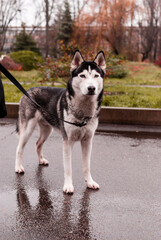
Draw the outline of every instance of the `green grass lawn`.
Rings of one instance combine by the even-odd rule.
[[[30,83],[39,84],[37,83],[43,79],[41,77],[37,70],[34,70],[30,71],[10,71],[10,72],[19,82],[24,83]],[[2,77],[3,83],[10,83],[10,82],[3,74]]]
[[[15,85],[11,84],[3,84],[4,88],[5,96],[5,101],[8,102],[15,102],[15,103],[20,101],[20,97],[21,98],[23,94]],[[35,86],[35,84],[22,84],[22,85],[27,91],[30,88]]]
[[[104,106],[123,107],[134,107],[153,108],[161,108],[161,88],[154,88],[134,87],[118,86],[120,85],[116,86],[113,86],[108,88],[109,94],[111,95],[104,95],[103,104]]]
[[[161,68],[158,67],[150,63],[130,62],[126,62],[125,65],[128,70],[128,74],[124,79],[106,78],[105,81],[105,93],[103,101],[103,105],[107,106],[122,107],[134,107],[157,108],[161,108]],[[20,71],[21,72],[15,71],[11,71],[17,80],[23,83],[23,87],[27,90],[32,87],[43,85],[39,82],[42,80],[40,75],[37,70],[33,70],[28,72]],[[4,85],[6,102],[19,102],[20,98],[21,98],[22,94],[13,84],[8,84],[9,80],[8,80],[3,76],[2,80]],[[148,85],[154,86],[155,85],[159,86],[159,88],[150,88],[145,86]],[[45,83],[44,86],[49,84]],[[59,79],[56,81],[59,82]]]
[[[108,79],[105,81],[105,85],[110,85],[108,84],[117,85],[117,84],[124,85],[161,85],[161,68],[158,67],[151,63],[132,62],[126,62],[125,65],[128,71],[128,75],[125,78],[121,79],[116,79],[114,78]]]
[[[125,64],[128,70],[128,74],[125,78],[121,79],[105,79],[105,93],[103,101],[103,105],[107,106],[122,107],[134,107],[157,108],[161,108],[161,68],[158,67],[151,63],[129,62]],[[158,88],[151,88],[146,85],[154,86],[158,86]]]

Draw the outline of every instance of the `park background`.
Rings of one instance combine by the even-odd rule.
[[[103,101],[103,106],[126,107],[136,107],[157,108],[161,108],[161,4],[161,0],[88,0],[58,1],[52,0],[42,0],[36,1],[28,0],[24,1],[20,0],[0,1],[0,61],[22,84],[26,90],[31,87],[41,85],[48,86],[65,87],[67,81],[70,77],[70,63],[74,52],[77,48],[81,51],[84,58],[92,60],[98,51],[103,50],[105,54],[107,63],[107,70],[105,80],[105,89]],[[6,102],[19,102],[22,95],[4,76],[2,76],[5,92],[5,96]]]

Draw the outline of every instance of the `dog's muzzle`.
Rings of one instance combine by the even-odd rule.
[[[88,89],[88,95],[95,95],[95,89],[97,89],[93,86],[89,86]]]

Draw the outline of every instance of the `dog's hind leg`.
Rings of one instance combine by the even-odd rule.
[[[92,144],[93,137],[89,138],[86,138],[81,141],[82,153],[83,170],[84,174],[85,182],[87,183],[87,187],[93,189],[99,189],[99,185],[92,179],[90,168],[90,160],[91,156]]]
[[[50,134],[52,130],[52,127],[50,125],[43,121],[39,121],[40,132],[40,136],[37,142],[36,143],[38,158],[40,166],[41,165],[48,165],[49,162],[43,157],[42,150],[43,145],[46,140]]]
[[[20,173],[24,173],[24,169],[22,165],[22,157],[24,149],[25,146],[35,127],[37,122],[36,118],[33,118],[29,120],[28,123],[25,124],[24,122],[20,128],[19,137],[19,141],[16,152],[15,170],[15,172]]]

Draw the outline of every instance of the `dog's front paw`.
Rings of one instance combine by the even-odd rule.
[[[24,169],[22,165],[18,166],[15,167],[15,172],[19,174],[23,174],[24,173]]]
[[[39,161],[39,165],[48,165],[49,163],[49,161],[44,158],[41,158]]]
[[[68,184],[64,184],[63,191],[64,193],[69,194],[73,194],[74,192],[74,188],[72,184],[68,185],[70,184],[66,185]]]
[[[100,187],[99,186],[95,181],[91,180],[92,181],[87,182],[87,187],[91,189],[99,189]]]

